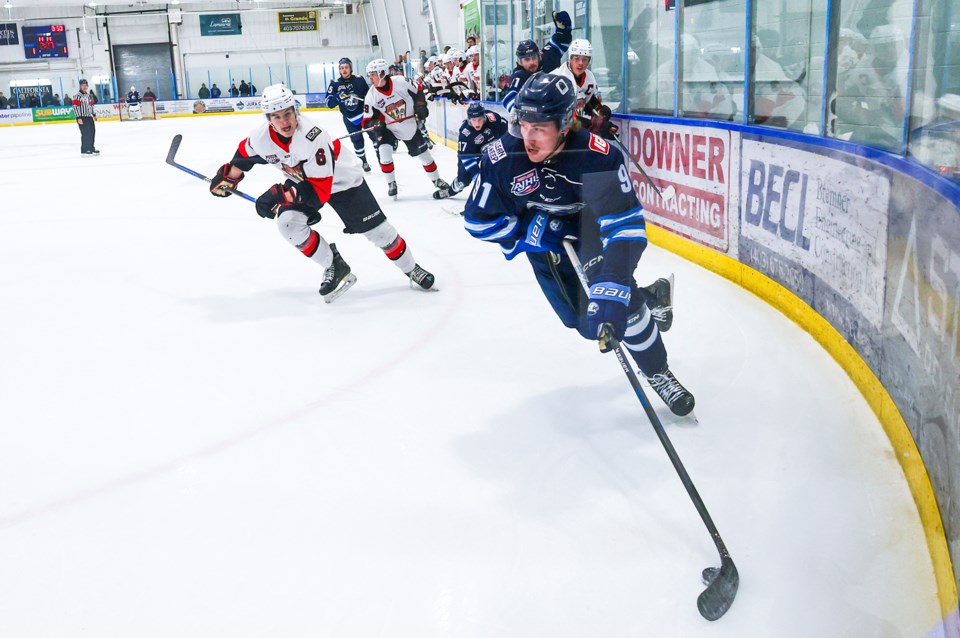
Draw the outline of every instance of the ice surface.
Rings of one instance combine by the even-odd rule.
[[[316,228],[338,246],[360,281],[330,306],[317,293],[323,271],[296,251],[240,197],[211,198],[204,183],[163,163],[172,135],[183,133],[180,162],[211,175],[262,116],[238,115],[97,124],[98,158],[80,158],[78,130],[72,124],[1,128],[0,300],[0,636],[129,638],[302,636],[411,637],[918,637],[933,632],[938,617],[931,566],[916,511],[891,446],[852,383],[808,335],[752,295],[653,246],[641,260],[640,283],[676,272],[675,325],[665,338],[674,372],[696,395],[699,425],[672,418],[660,402],[657,409],[740,569],[739,598],[724,619],[708,624],[695,610],[702,568],[720,563],[712,544],[615,359],[561,326],[541,295],[523,258],[507,263],[496,248],[470,238],[452,211],[464,197],[435,202],[419,161],[398,153],[399,201],[390,201],[375,161],[370,186],[421,264],[435,273],[440,293],[412,291],[399,271],[363,237],[345,236],[332,210]],[[280,174],[260,166],[239,187],[256,196]],[[447,182],[455,176],[455,153],[439,147],[434,152]],[[345,133],[337,113],[312,113],[339,135]]]

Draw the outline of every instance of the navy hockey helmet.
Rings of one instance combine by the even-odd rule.
[[[483,104],[480,102],[471,102],[467,109],[467,115],[468,119],[476,118],[485,116],[485,110]]]
[[[539,59],[540,53],[539,46],[532,40],[528,39],[520,42],[516,49],[516,56],[518,60],[531,56],[537,56]]]
[[[542,72],[536,72],[521,87],[514,104],[513,113],[517,121],[538,122],[555,122],[562,132],[569,128],[574,113],[576,100],[576,89],[568,77]]]
[[[353,65],[351,59],[346,57],[342,57],[338,62],[338,66],[346,64],[347,65],[351,68],[351,71],[353,69]]]

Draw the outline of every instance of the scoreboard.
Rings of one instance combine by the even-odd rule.
[[[59,58],[69,58],[68,51],[66,33],[64,25],[36,26],[22,26],[22,37],[26,59]]]

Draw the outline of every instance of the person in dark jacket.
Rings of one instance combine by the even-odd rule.
[[[250,86],[242,79],[239,89],[239,95],[243,97],[250,97]]]
[[[239,90],[236,86],[235,83],[231,83],[231,86],[229,90],[229,93],[231,97],[238,97],[239,95]]]
[[[202,83],[200,90],[199,88],[198,97],[201,99],[206,99],[210,98],[211,94],[210,89],[207,88],[205,83]]]
[[[143,94],[143,99],[149,99],[156,100],[157,98],[149,86],[148,86]]]
[[[210,98],[220,98],[222,94],[221,90],[216,83],[213,83],[210,92]]]

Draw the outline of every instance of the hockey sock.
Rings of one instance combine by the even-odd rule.
[[[637,313],[629,317],[622,342],[644,374],[650,376],[663,370],[667,360],[666,351],[659,331],[646,304],[640,306]]]
[[[331,265],[333,260],[333,254],[326,240],[315,231],[310,228],[308,238],[301,244],[296,246],[304,255],[317,263],[325,269]]]
[[[426,151],[418,156],[421,162],[431,181],[436,180],[439,176],[436,164],[430,152]]]
[[[384,251],[385,255],[404,273],[411,271],[416,264],[412,251],[408,250],[405,241],[389,222],[383,222],[373,229],[364,233],[366,238]]]

